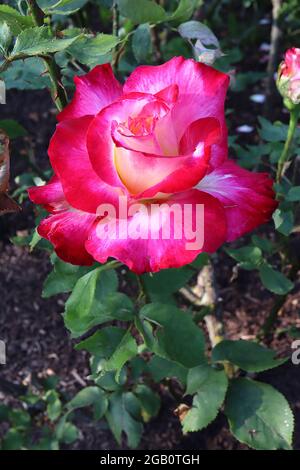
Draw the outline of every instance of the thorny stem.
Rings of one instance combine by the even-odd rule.
[[[119,12],[118,7],[116,1],[114,1],[113,6],[113,20],[112,31],[114,36],[118,36],[119,26]]]
[[[113,2],[112,12],[113,16],[112,23],[112,34],[117,37],[118,37],[119,31],[119,13],[118,6],[116,1]],[[118,43],[114,49],[113,59],[112,62],[112,66],[115,72],[117,72],[117,69],[120,56],[120,48]]]
[[[289,123],[287,139],[284,146],[282,153],[279,159],[277,168],[276,181],[280,182],[281,179],[284,171],[284,168],[285,164],[288,160],[294,136],[296,129],[299,116],[300,108],[298,105],[295,109],[291,110],[290,115],[290,119]]]
[[[145,284],[141,276],[137,274],[136,276],[137,280],[138,287],[139,289],[139,293],[137,299],[137,303],[139,306],[140,307],[144,305],[148,300],[147,290],[146,289]]]
[[[58,110],[61,111],[67,104],[67,99],[66,92],[62,84],[62,80],[60,70],[52,54],[48,56],[42,57],[45,64],[50,77],[51,85],[52,90],[51,91],[52,98]],[[28,0],[28,4],[34,21],[37,26],[44,26],[44,12],[40,9],[35,0]]]

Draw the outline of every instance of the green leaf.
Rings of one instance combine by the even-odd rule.
[[[99,63],[99,59],[104,55],[111,51],[120,41],[118,37],[111,35],[101,33],[94,37],[90,37],[86,36],[80,38],[73,44],[67,48],[66,52],[71,54],[72,58],[76,59],[81,63],[90,66],[94,66]]]
[[[191,20],[181,24],[178,29],[178,31],[182,37],[187,38],[191,44],[191,40],[196,40],[194,46],[194,52],[200,62],[202,62],[212,65],[215,61],[215,60],[223,55],[220,48],[219,42],[217,38],[208,26],[198,21]]]
[[[6,22],[9,27],[14,35],[18,35],[24,29],[32,27],[34,25],[33,20],[31,16],[25,16],[21,15],[18,11],[11,7],[7,5],[0,5],[0,22]]]
[[[273,253],[274,249],[275,249],[273,243],[269,240],[265,238],[260,237],[256,235],[253,235],[251,238],[252,243],[263,251],[270,254]]]
[[[138,354],[137,344],[135,340],[132,336],[129,330],[128,330],[121,340],[117,347],[109,359],[105,363],[103,369],[105,371],[116,370],[116,380],[119,381],[120,372],[125,363]]]
[[[291,449],[293,430],[293,415],[288,403],[282,394],[280,393],[270,385],[243,378],[232,381],[227,396],[225,407],[225,413],[228,418],[231,431],[238,440],[257,450],[266,450],[287,449]]]
[[[63,429],[62,435],[60,440],[64,443],[66,444],[70,444],[77,440],[79,436],[79,432],[77,427],[73,424],[69,422],[66,422]]]
[[[117,0],[119,8],[120,14],[125,17],[130,19],[134,24],[153,23],[157,23],[167,18],[167,15],[164,9],[158,4],[153,1],[149,0],[139,0],[138,2],[135,0]]]
[[[47,27],[42,26],[27,29],[20,33],[17,38],[13,49],[9,57],[14,60],[25,58],[29,56],[41,56],[64,50],[77,40],[81,36],[77,36],[70,38],[62,39],[58,39],[53,36],[50,29]]]
[[[0,120],[0,129],[4,130],[10,139],[12,139],[25,136],[27,135],[27,132],[22,125],[21,125],[16,121],[12,119],[2,119],[4,120]]]
[[[289,358],[277,359],[275,358],[276,354],[275,352],[254,342],[242,340],[224,340],[215,346],[212,352],[212,361],[217,362],[228,361],[242,369],[249,372],[259,372],[277,367],[286,362]]]
[[[105,359],[105,360],[101,365],[101,373],[113,370],[117,371],[116,378],[118,381],[122,367],[128,360],[136,355],[138,351],[136,341],[131,335],[129,331],[125,332],[125,330],[114,326],[110,326],[102,329],[90,337],[76,345],[75,349],[87,349],[92,354]]]
[[[277,208],[273,214],[273,218],[276,230],[282,234],[286,236],[288,236],[291,232],[294,226],[294,215],[292,210],[284,210],[284,209],[280,207],[278,208]]]
[[[162,270],[157,273],[149,274],[144,274],[142,277],[146,290],[152,302],[168,303],[172,302],[171,298],[172,294],[176,292],[190,280],[195,273],[195,271],[189,267],[187,266],[177,269],[166,269]]]
[[[95,295],[96,291],[97,282],[101,272],[101,267],[97,267],[88,273],[83,276],[78,280],[72,293],[68,300],[66,307],[66,315],[76,314],[84,316],[90,311],[93,305]]]
[[[132,40],[132,48],[134,56],[138,63],[146,62],[148,57],[151,52],[152,48],[151,33],[150,27],[148,23],[142,24],[137,27],[134,32]]]
[[[81,342],[75,346],[75,349],[79,350],[86,349],[90,354],[107,359],[111,356],[126,333],[124,329],[114,326],[108,326],[96,332],[91,336]]]
[[[51,421],[55,421],[60,415],[62,411],[62,404],[58,394],[55,390],[50,390],[46,393],[45,398],[47,402],[47,414],[49,418]]]
[[[266,119],[259,115],[258,119],[261,127],[259,130],[259,134],[261,138],[269,142],[272,142],[285,141],[287,136],[287,132],[288,126],[283,124],[280,122],[272,123]]]
[[[263,262],[262,253],[261,249],[256,246],[247,246],[238,249],[234,249],[226,248],[225,250],[227,254],[228,254],[238,262],[240,267],[244,269],[250,270],[255,269]]]
[[[17,430],[13,428],[12,428],[7,431],[2,441],[2,450],[18,450],[22,449],[23,445],[23,437],[21,433]]]
[[[66,303],[64,318],[66,326],[72,333],[73,337],[78,337],[94,326],[114,318],[118,318],[119,311],[111,311],[110,308],[115,308],[115,304],[112,300],[111,293],[118,298],[116,295],[117,283],[118,283],[116,273],[112,270],[105,270],[105,264],[89,272],[79,279],[76,284],[71,295]],[[128,317],[128,312],[125,306],[125,317]],[[123,304],[120,307],[122,318],[122,312]]]
[[[182,422],[184,433],[198,431],[206,427],[217,416],[218,412],[224,401],[228,385],[228,382],[226,374],[223,370],[219,370],[205,364],[191,369],[188,374],[187,381],[187,388],[186,393],[191,395],[196,394],[193,400],[193,405],[184,418]]]
[[[252,169],[261,162],[261,159],[263,155],[269,154],[269,144],[249,145],[243,147],[235,143],[230,145],[236,152],[238,156],[238,161],[241,166],[248,169]],[[235,136],[230,138],[235,140]]]
[[[134,306],[132,300],[125,294],[118,292],[113,293],[109,293],[102,303],[103,309],[101,316],[101,322],[114,320],[125,321],[132,321],[134,317]]]
[[[152,417],[154,417],[158,414],[160,407],[160,396],[152,390],[147,386],[143,384],[138,384],[134,391],[134,392],[140,403],[141,407],[141,415],[144,422],[148,422]]]
[[[159,382],[164,379],[168,379],[175,378],[180,381],[182,385],[186,384],[188,369],[172,361],[163,358],[158,356],[153,356],[147,364],[147,368],[152,377],[155,382]]]
[[[6,87],[7,90],[11,89],[30,90],[43,89],[50,86],[50,81],[48,75],[42,75],[45,71],[45,67],[41,59],[36,57],[32,57],[25,60],[21,61],[12,62],[9,67],[6,71],[1,73],[1,79],[5,81]]]
[[[205,343],[204,336],[200,328],[196,326],[192,319],[191,315],[175,307],[168,305],[153,303],[143,307],[140,313],[141,319],[146,319],[158,326],[153,344],[154,346],[153,352],[160,356],[173,361],[189,368],[200,364],[205,361]]]
[[[286,200],[290,202],[296,202],[300,201],[300,186],[295,186],[291,188],[290,189],[286,196]]]
[[[209,257],[207,253],[200,253],[197,257],[191,264],[191,266],[197,269],[199,269],[203,267],[208,264],[209,258]]]
[[[6,55],[9,47],[12,41],[12,34],[11,30],[6,22],[1,22],[1,19],[0,22],[0,51],[5,57]]]
[[[12,409],[9,413],[9,420],[13,427],[19,430],[24,430],[28,428],[30,426],[31,422],[31,418],[29,414],[26,410],[20,409]]]
[[[269,265],[265,262],[259,269],[259,273],[261,281],[266,288],[272,292],[279,295],[285,295],[293,289],[294,285],[289,279],[280,272],[275,270]]]
[[[187,39],[197,39],[201,41],[204,45],[209,46],[213,46],[218,49],[219,45],[219,42],[217,38],[211,30],[204,24],[198,21],[192,20],[181,24],[178,29],[181,36]]]
[[[29,243],[30,251],[34,251],[33,250],[38,244],[42,239],[42,238],[39,234],[36,227],[33,233],[32,237]]]
[[[140,441],[143,428],[142,423],[136,420],[136,417],[132,415],[128,408],[129,408],[129,400],[132,394],[128,392],[123,393],[115,392],[110,395],[109,402],[109,407],[106,413],[106,418],[110,428],[119,445],[121,445],[122,439],[122,432],[126,433],[129,447],[136,448]]]
[[[55,255],[53,263],[54,265],[53,271],[49,274],[44,283],[42,295],[43,298],[48,298],[54,295],[65,292],[70,292],[74,287],[77,281],[84,275],[92,269],[89,267],[77,266],[64,262]]]
[[[106,391],[110,392],[124,390],[123,386],[124,386],[127,380],[127,371],[124,367],[120,372],[119,382],[116,382],[115,374],[116,373],[112,371],[106,372],[102,375],[98,376],[93,375],[93,378],[96,384],[100,387]],[[101,371],[101,363],[103,363],[103,360],[98,360],[96,364],[100,365],[100,373]],[[94,365],[95,363],[96,357],[95,359],[94,357]],[[98,373],[98,368],[97,371]]]
[[[79,391],[67,405],[68,410],[72,411],[79,408],[90,406],[92,405],[94,409],[94,415],[95,419],[100,420],[106,412],[108,405],[108,401],[105,392],[96,386],[89,386]]]
[[[74,13],[84,6],[88,0],[58,0],[60,1],[52,0],[37,0],[40,7],[46,14],[51,15],[55,14],[62,15],[69,15]]]
[[[58,440],[49,436],[45,436],[38,440],[38,442],[33,445],[30,446],[30,450],[59,450],[59,444]]]
[[[130,366],[130,376],[133,382],[137,383],[138,381],[147,370],[147,365],[148,361],[146,361],[141,355],[131,358],[129,368]]]
[[[179,23],[187,21],[192,15],[194,11],[197,6],[199,7],[199,1],[197,0],[180,0],[177,9],[170,15],[168,20],[171,21],[175,21]]]
[[[57,440],[63,442],[67,444],[69,444],[75,441],[78,437],[78,429],[71,423],[67,421],[68,415],[69,414],[64,414],[66,415],[62,416],[55,428],[55,436]]]

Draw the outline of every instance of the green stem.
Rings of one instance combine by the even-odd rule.
[[[114,36],[118,36],[119,26],[119,12],[118,7],[116,2],[114,2],[113,5],[113,18],[112,33]]]
[[[117,3],[114,0],[112,10],[113,17],[112,20],[112,34],[117,37],[118,37],[119,33],[119,12]],[[120,52],[119,54],[120,48],[120,44],[117,44],[114,49],[113,53],[112,66],[112,67],[116,74],[117,72],[119,59],[120,57]]]
[[[66,92],[62,84],[62,79],[61,75],[60,70],[52,54],[48,56],[42,58],[45,64],[50,77],[51,85],[51,95],[55,105],[60,112],[67,104],[67,97]],[[44,26],[44,12],[40,9],[35,0],[28,0],[28,4],[35,24],[38,26]]]
[[[67,104],[67,99],[66,92],[63,86],[61,81],[62,79],[61,75],[60,70],[56,62],[52,56],[43,58],[47,68],[50,78],[52,86],[52,91],[51,93],[54,103],[60,112]]]
[[[139,289],[139,293],[137,299],[137,303],[139,307],[139,308],[149,301],[146,288],[142,276],[138,275],[136,275],[138,287]]]
[[[277,168],[276,181],[279,183],[282,177],[285,163],[288,161],[289,156],[294,136],[296,129],[300,111],[299,107],[297,107],[290,112],[290,119],[289,123],[287,139],[284,146],[282,153],[279,159]]]

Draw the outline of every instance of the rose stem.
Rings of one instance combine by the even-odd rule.
[[[49,54],[49,56],[43,56],[43,60],[45,64],[51,80],[52,88],[51,94],[54,103],[60,112],[67,104],[67,98],[65,90],[62,84],[62,80],[60,70],[52,54]],[[34,21],[37,26],[44,26],[44,12],[40,9],[35,0],[28,0],[28,4]]]
[[[286,162],[288,159],[291,147],[296,129],[299,116],[300,106],[297,106],[296,108],[290,111],[290,119],[289,123],[287,139],[285,143],[284,147],[278,162],[276,178],[277,183],[280,182],[281,178],[283,174],[284,166]]]

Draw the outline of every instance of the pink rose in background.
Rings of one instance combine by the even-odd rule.
[[[109,64],[96,67],[86,75],[75,78],[76,90],[73,100],[58,116],[59,123],[49,145],[49,156],[55,175],[46,186],[30,188],[29,194],[32,201],[45,207],[51,214],[39,224],[38,233],[52,243],[57,253],[63,260],[75,264],[90,265],[96,260],[103,263],[110,257],[118,259],[137,273],[154,272],[164,268],[179,267],[193,261],[200,252],[213,252],[224,242],[233,240],[268,220],[276,207],[271,179],[264,173],[252,173],[241,168],[227,158],[227,134],[224,112],[224,102],[229,81],[228,76],[208,66],[176,56],[161,66],[140,66],[132,73],[123,86],[116,80]],[[116,223],[120,225],[119,196],[125,198],[128,208],[139,201],[146,209],[153,203],[161,207],[162,219],[154,221],[155,236],[145,239],[126,237],[100,239],[96,229],[102,221],[97,208],[105,203],[116,209]],[[186,249],[186,237],[175,238],[175,221],[170,219],[170,238],[162,238],[162,230],[165,223],[164,214],[173,203],[183,207],[188,204],[195,213],[198,204],[204,204],[204,243],[201,249]],[[139,212],[129,217],[128,224],[144,226],[153,215]]]
[[[280,64],[278,73],[277,84],[278,88],[280,92],[283,97],[288,99],[295,105],[300,103],[300,48],[290,48],[285,54],[284,61]]]

